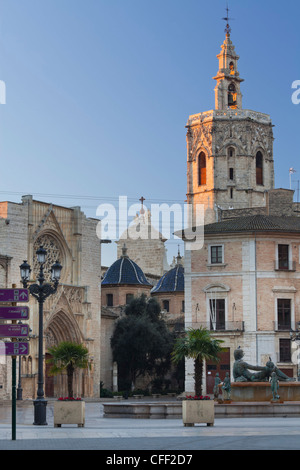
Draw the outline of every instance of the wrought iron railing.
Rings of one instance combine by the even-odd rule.
[[[196,328],[194,329],[201,327],[208,329],[210,331],[222,332],[223,331],[244,331],[244,322],[242,321],[237,321],[213,322],[209,321],[211,322],[190,322],[192,323],[186,322],[185,324],[185,328]]]

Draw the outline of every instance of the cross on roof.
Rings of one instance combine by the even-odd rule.
[[[226,34],[230,34],[231,30],[231,28],[229,24],[229,20],[234,19],[229,17],[229,12],[228,3],[226,9],[227,13],[227,16],[223,18],[222,19],[226,21],[226,26],[225,30]]]
[[[140,201],[142,206],[140,212],[142,214],[145,212],[143,206],[143,202],[146,200],[144,199],[146,198],[142,197],[138,200]]]

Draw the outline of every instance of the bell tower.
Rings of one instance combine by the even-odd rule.
[[[227,23],[225,31],[226,35],[224,42],[221,47],[221,52],[217,57],[219,61],[219,69],[217,74],[214,78],[217,82],[215,89],[215,109],[219,110],[226,109],[242,109],[242,96],[240,88],[240,85],[244,80],[239,77],[238,64],[239,56],[235,53],[235,48],[230,38],[231,29],[229,25],[228,10],[227,8],[227,17],[225,19]]]
[[[213,77],[216,81],[215,92],[215,109],[190,116],[187,123],[187,202],[193,206],[193,224],[195,224],[196,204],[203,204],[205,213],[204,224],[216,222],[219,209],[243,209],[266,206],[266,192],[274,188],[273,133],[273,126],[269,115],[247,109],[243,109],[242,104],[241,84],[244,80],[240,78],[238,68],[239,57],[236,53],[231,38],[231,33],[227,9],[225,39],[221,47],[221,52],[217,56],[219,63],[217,75]]]

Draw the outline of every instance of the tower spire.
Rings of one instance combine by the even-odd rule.
[[[226,26],[225,30],[226,36],[230,36],[231,30],[231,28],[229,24],[229,20],[234,19],[229,17],[229,10],[228,3],[226,9],[227,14],[226,17],[222,18],[225,22],[226,20]]]
[[[228,21],[233,19],[229,17],[229,9],[227,4],[226,12],[227,12],[226,16],[222,19],[226,21],[226,26],[225,30],[226,36],[221,48],[221,52],[216,56],[219,60],[219,69],[217,74],[214,78],[217,82],[215,89],[215,108],[218,109],[242,109],[242,96],[240,88],[240,83],[244,81],[239,77],[238,64],[239,56],[235,53],[235,48],[230,37],[231,28]]]

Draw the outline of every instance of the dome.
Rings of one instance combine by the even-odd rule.
[[[122,256],[116,261],[111,265],[105,274],[104,278],[101,284],[102,286],[109,285],[117,285],[121,284],[130,285],[142,285],[151,286],[140,267],[127,256],[126,252],[126,248],[124,246]]]
[[[158,282],[156,286],[151,290],[151,294],[159,293],[172,292],[184,292],[184,267],[179,263],[177,263],[176,266],[164,274]]]

